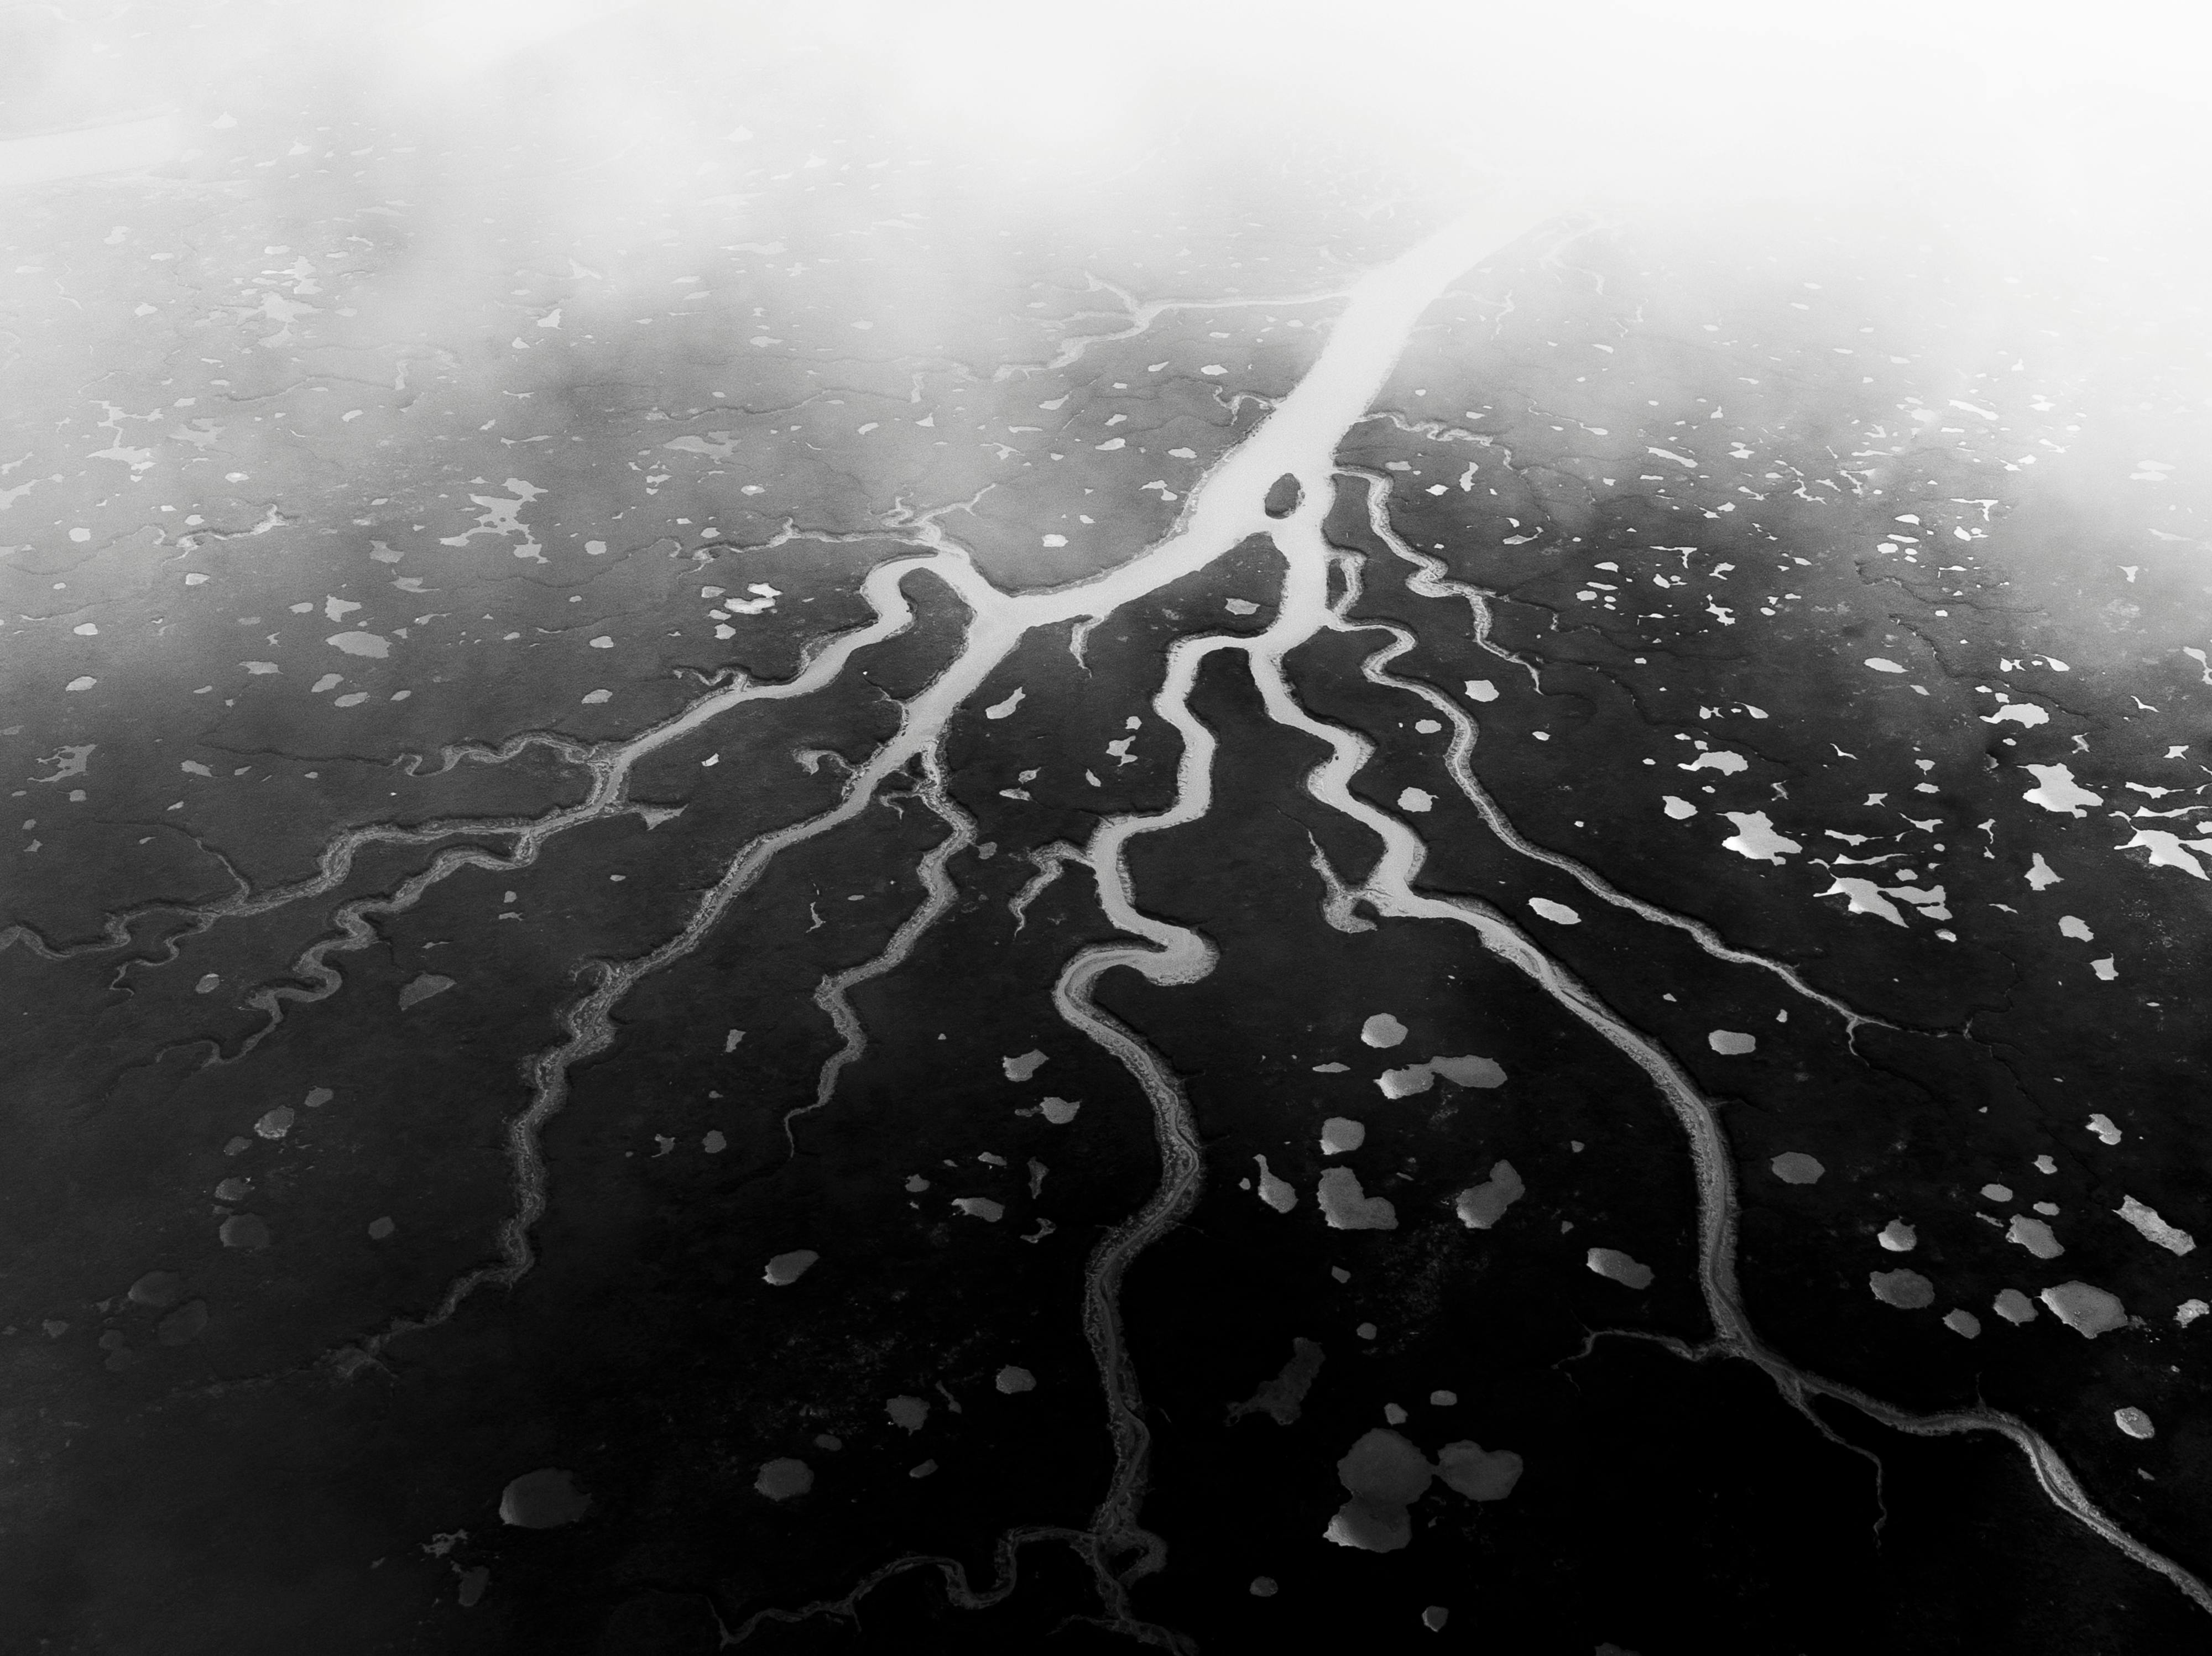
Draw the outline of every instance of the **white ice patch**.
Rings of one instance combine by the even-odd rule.
[[[1621,1251],[1607,1248],[1590,1248],[1586,1254],[1586,1265],[1589,1270],[1633,1289],[1641,1290],[1649,1288],[1654,1275],[1652,1270]]]
[[[2116,1425],[2121,1432],[2133,1439],[2148,1440],[2154,1436],[2155,1429],[2148,1416],[2141,1409],[2130,1406],[2116,1410],[2113,1417]]]
[[[2041,1220],[2014,1214],[2011,1220],[2006,1240],[2024,1247],[2038,1259],[2047,1259],[2057,1257],[2065,1252],[2063,1245],[2057,1241],[2049,1225]]]
[[[2199,842],[2186,846],[2171,832],[2152,829],[2139,829],[2119,849],[2124,851],[2141,848],[2150,852],[2148,866],[2177,868],[2203,880],[2208,877],[2193,852],[2212,852],[2212,847]]]
[[[2086,1124],[2086,1130],[2094,1134],[2107,1146],[2115,1145],[2121,1143],[2124,1134],[2109,1116],[2102,1112],[2092,1115]]]
[[[1346,1154],[1358,1149],[1364,1142],[1366,1130],[1363,1123],[1348,1118],[1332,1116],[1324,1122],[1320,1142],[1323,1155],[1331,1156]]]
[[[1017,687],[1012,694],[1001,701],[987,707],[984,711],[987,718],[994,720],[1005,719],[1015,712],[1025,696],[1025,687]]]
[[[2061,916],[2058,926],[2062,935],[2069,938],[2086,942],[2094,940],[2094,934],[2086,922],[2073,915]]]
[[[1497,700],[1499,693],[1492,680],[1466,680],[1463,691],[1468,698],[1479,703],[1486,703]]]
[[[2058,876],[2048,864],[2040,852],[2032,854],[2032,865],[2026,877],[2032,889],[2039,891],[2061,882],[2063,877]]]
[[[1736,825],[1738,832],[1722,841],[1723,846],[1753,860],[1779,864],[1790,854],[1802,851],[1802,845],[1776,832],[1765,812],[1739,813],[1725,811],[1722,814]]]
[[[1486,1230],[1494,1228],[1510,1206],[1525,1192],[1525,1184],[1510,1162],[1501,1160],[1494,1164],[1486,1180],[1460,1192],[1455,1203],[1457,1216],[1467,1228]]]
[[[1401,1044],[1407,1037],[1408,1031],[1400,1020],[1387,1012],[1370,1016],[1364,1022],[1359,1038],[1364,1045],[1376,1048],[1390,1048]]]
[[[1917,1246],[1917,1229],[1900,1218],[1893,1219],[1877,1235],[1877,1241],[1885,1251],[1898,1253],[1911,1252]]]
[[[2071,1281],[2044,1289],[2039,1297],[2053,1315],[2088,1339],[2125,1325],[2128,1318],[2119,1298],[2105,1290],[2079,1281]]]
[[[1674,795],[1662,796],[1662,810],[1668,817],[1676,820],[1685,820],[1698,814],[1698,807]]]
[[[1257,1194],[1263,1202],[1279,1213],[1287,1213],[1295,1206],[1297,1198],[1296,1191],[1290,1184],[1272,1174],[1265,1156],[1255,1156],[1260,1174],[1257,1185]]]
[[[1769,1164],[1773,1175],[1788,1185],[1808,1185],[1816,1183],[1825,1174],[1825,1167],[1818,1159],[1804,1152],[1790,1151],[1776,1156]]]
[[[2063,764],[2047,766],[2029,764],[2024,767],[2038,779],[2037,786],[2025,792],[2022,798],[2050,811],[2081,817],[2086,813],[2081,807],[2102,804],[2104,797],[2076,786],[2069,766]]]
[[[1712,749],[1700,754],[1690,763],[1678,765],[1677,769],[1688,772],[1709,769],[1726,774],[1739,773],[1747,769],[1749,761],[1741,755],[1727,750]]]
[[[2166,1222],[2156,1210],[2142,1203],[2131,1195],[2126,1195],[2120,1208],[2113,1210],[2152,1243],[2166,1249],[2177,1255],[2185,1255],[2192,1251],[2196,1245],[2192,1235]]]
[[[2000,1291],[1993,1300],[1993,1308],[1999,1316],[2015,1325],[2023,1325],[2033,1319],[2037,1314],[2034,1302],[2019,1289],[2008,1288]]]
[[[1718,1029],[1709,1032],[1708,1041],[1712,1051],[1722,1055],[1735,1056],[1749,1054],[1756,1050],[1757,1041],[1754,1036],[1747,1033]]]
[[[770,1285],[785,1286],[793,1283],[817,1262],[820,1256],[815,1251],[800,1249],[774,1256],[768,1263],[763,1272],[763,1280]]]
[[[1865,658],[1863,664],[1869,668],[1877,671],[1890,674],[1902,674],[1908,670],[1905,667],[1883,658]]]
[[[1316,1198],[1329,1228],[1339,1229],[1395,1229],[1397,1224],[1394,1205],[1385,1198],[1366,1197],[1357,1174],[1350,1168],[1339,1167],[1325,1170],[1319,1178]]]
[[[1564,904],[1547,899],[1539,897],[1528,900],[1528,906],[1538,916],[1561,925],[1575,925],[1579,923],[1581,916],[1573,909]]]
[[[1410,813],[1425,813],[1432,810],[1436,798],[1425,791],[1408,786],[1401,792],[1396,802],[1399,809]]]
[[[1942,1320],[1945,1325],[1961,1336],[1970,1339],[1978,1338],[1981,1331],[1979,1318],[1962,1308],[1955,1308],[1946,1313]]]
[[[1007,1080],[1016,1083],[1025,1083],[1048,1060],[1041,1050],[1033,1049],[1027,1053],[1016,1057],[1002,1059],[1002,1069]]]
[[[1908,1269],[1899,1270],[1869,1273],[1869,1286],[1875,1297],[1884,1304],[1900,1309],[1920,1309],[1932,1304],[1935,1287],[1928,1278],[1917,1272]]]

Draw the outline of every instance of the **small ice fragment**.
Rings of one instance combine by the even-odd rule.
[[[1441,1632],[1446,1625],[1449,1612],[1447,1607],[1431,1604],[1424,1610],[1421,1618],[1423,1625],[1432,1632]]]
[[[1436,1075],[1450,1083],[1464,1087],[1488,1089],[1502,1086],[1507,1077],[1503,1068],[1492,1059],[1476,1055],[1464,1055],[1455,1057],[1439,1056],[1431,1059],[1426,1067]]]
[[[1908,670],[1899,664],[1883,658],[1869,658],[1864,659],[1864,665],[1876,671],[1892,674],[1901,674]]]
[[[368,632],[352,631],[332,635],[325,642],[349,654],[375,658],[387,658],[391,650],[389,640],[380,635]]]
[[[1808,1185],[1817,1182],[1825,1174],[1825,1166],[1813,1156],[1803,1152],[1790,1151],[1776,1156],[1770,1163],[1771,1169],[1777,1178],[1788,1184]]]
[[[1580,916],[1575,910],[1566,905],[1545,898],[1538,897],[1528,900],[1528,906],[1539,916],[1561,925],[1575,925],[1579,923]]]
[[[1006,1365],[1000,1370],[995,1378],[996,1387],[1001,1393],[1011,1395],[1029,1392],[1036,1389],[1036,1380],[1032,1372],[1018,1366]]]
[[[210,1318],[205,1301],[192,1300],[172,1311],[156,1325],[156,1339],[160,1344],[173,1346],[187,1344],[204,1331]]]
[[[784,1457],[769,1460],[760,1466],[754,1487],[758,1494],[772,1501],[781,1501],[810,1493],[815,1476],[807,1463],[796,1458]]]
[[[457,1596],[459,1604],[465,1609],[471,1608],[481,1600],[488,1587],[490,1574],[488,1567],[477,1566],[459,1572],[459,1582]]]
[[[333,1090],[328,1088],[318,1087],[310,1090],[303,1101],[303,1107],[308,1108],[318,1108],[331,1101],[336,1095]]]
[[[1399,809],[1410,813],[1425,813],[1432,810],[1435,804],[1435,796],[1425,791],[1409,786],[1402,790],[1396,801]]]
[[[1431,1405],[1441,1407],[1455,1406],[1458,1401],[1455,1392],[1447,1389],[1440,1389],[1431,1392],[1428,1401]]]
[[[1048,1060],[1041,1050],[1033,1049],[1025,1054],[1002,1059],[1002,1067],[1006,1079],[1017,1083],[1025,1083]]]
[[[2055,1162],[2047,1153],[2036,1157],[2033,1164],[2038,1171],[2046,1175],[2055,1174],[2057,1168]]]
[[[902,1394],[888,1399],[885,1407],[887,1415],[894,1423],[910,1433],[918,1432],[926,1422],[932,1406],[928,1401],[917,1397]]]
[[[815,1251],[800,1249],[773,1256],[763,1271],[763,1281],[773,1286],[785,1286],[793,1283],[817,1262],[820,1256]]]
[[[1501,1160],[1493,1164],[1487,1180],[1460,1192],[1455,1201],[1455,1211],[1462,1222],[1470,1228],[1486,1230],[1493,1228],[1513,1203],[1525,1193],[1525,1183],[1509,1162]]]
[[[1933,1302],[1934,1286],[1927,1277],[1907,1268],[1891,1271],[1869,1273],[1869,1285],[1876,1298],[1887,1305],[1903,1309],[1923,1308]]]
[[[2061,916],[2058,925],[2062,935],[2071,939],[2081,941],[2093,941],[2094,934],[2087,924],[2075,915]]]
[[[2117,977],[2116,956],[2107,956],[2100,959],[2093,960],[2090,963],[2093,971],[2099,980],[2104,981],[2114,981]]]
[[[288,1135],[296,1118],[295,1111],[288,1107],[279,1107],[267,1112],[255,1122],[254,1130],[257,1136],[268,1140],[281,1140]]]
[[[126,1296],[134,1303],[156,1307],[169,1307],[177,1301],[182,1291],[182,1279],[175,1273],[165,1271],[149,1272],[131,1285]]]
[[[1499,693],[1492,682],[1486,679],[1466,681],[1463,688],[1468,698],[1480,703],[1486,703],[1497,700]]]
[[[401,987],[398,996],[398,1005],[404,1011],[453,987],[456,980],[436,974],[422,973]]]
[[[1587,1269],[1635,1289],[1647,1289],[1653,1279],[1651,1268],[1638,1262],[1626,1253],[1611,1248],[1590,1248],[1586,1256]]]
[[[270,1247],[271,1239],[266,1222],[253,1214],[239,1214],[225,1219],[218,1228],[219,1240],[224,1247],[248,1251],[258,1251]]]
[[[964,1197],[953,1199],[952,1205],[966,1216],[980,1219],[987,1222],[996,1222],[1003,1217],[1005,1210],[1002,1204],[990,1198],[980,1197]]]
[[[2097,1113],[2090,1117],[2086,1125],[2087,1130],[2096,1135],[2106,1146],[2116,1145],[2121,1142],[2124,1134],[2106,1113]]]
[[[1270,1598],[1276,1595],[1279,1590],[1277,1582],[1272,1577],[1258,1576],[1252,1580],[1249,1591],[1252,1596],[1261,1598]]]
[[[1709,1032],[1709,1045],[1715,1052],[1730,1056],[1748,1054],[1756,1049],[1756,1037],[1747,1033],[1717,1029]]]
[[[1265,1413],[1283,1427],[1294,1424],[1301,1416],[1304,1400],[1327,1357],[1320,1344],[1299,1336],[1292,1338],[1293,1355],[1276,1377],[1262,1383],[1249,1399],[1230,1405],[1226,1416],[1231,1424],[1250,1414]]]
[[[2040,891],[2053,884],[2061,883],[2062,879],[2046,863],[2041,853],[2032,853],[2032,866],[2026,877],[2033,889]]]
[[[1698,814],[1698,808],[1686,800],[1673,795],[1662,796],[1662,809],[1668,817],[1677,820],[1683,820]]]
[[[1011,715],[1018,708],[1025,695],[1025,688],[1018,686],[1009,696],[999,702],[988,707],[984,709],[987,719],[994,720],[1002,719]]]
[[[1297,1198],[1295,1188],[1270,1172],[1265,1156],[1255,1156],[1259,1168],[1258,1195],[1262,1201],[1279,1213],[1288,1213],[1295,1205]]]
[[[516,1527],[540,1529],[560,1527],[583,1517],[590,1506],[590,1498],[576,1489],[573,1473],[562,1469],[547,1468],[520,1476],[506,1485],[498,1511],[503,1523]]]
[[[2139,1408],[2130,1406],[2116,1410],[2113,1418],[2118,1429],[2131,1439],[2148,1440],[2154,1436],[2155,1429],[2148,1416]]]
[[[1394,1427],[1404,1424],[1409,1417],[1407,1410],[1401,1406],[1395,1403],[1386,1403],[1383,1411],[1386,1423]]]
[[[2027,1248],[2036,1258],[2045,1259],[2056,1258],[2065,1252],[2063,1245],[2058,1242],[2048,1224],[2043,1221],[2021,1215],[2014,1215],[2005,1240]]]
[[[706,1154],[715,1155],[722,1152],[728,1147],[726,1135],[719,1130],[710,1130],[702,1137],[702,1149]]]
[[[2014,1192],[2010,1187],[1998,1183],[1990,1183],[1981,1187],[1980,1193],[1985,1199],[1996,1203],[2006,1203],[2014,1199]]]
[[[909,1469],[908,1475],[910,1478],[918,1480],[932,1476],[938,1469],[938,1463],[933,1459],[929,1459]]]
[[[2121,1207],[2113,1210],[2154,1245],[2166,1248],[2179,1256],[2191,1253],[2196,1245],[2191,1234],[2166,1223],[2156,1210],[2142,1203],[2131,1195],[2125,1195]]]
[[[1065,1125],[1073,1120],[1080,1108],[1080,1101],[1065,1100],[1053,1095],[1041,1101],[1040,1108],[1047,1121],[1053,1125]]]
[[[1437,1453],[1437,1473],[1447,1485],[1467,1498],[1484,1502],[1505,1499],[1517,1483],[1524,1469],[1523,1458],[1513,1451],[1485,1452],[1479,1444],[1468,1440],[1448,1443]]]
[[[1344,1155],[1357,1149],[1363,1144],[1366,1133],[1364,1125],[1358,1120],[1341,1117],[1330,1117],[1324,1122],[1320,1145],[1325,1156]]]
[[[1942,1320],[1945,1325],[1962,1337],[1972,1339],[1978,1337],[1982,1328],[1979,1319],[1971,1313],[1962,1308],[1955,1308],[1946,1313]]]
[[[2045,708],[2033,703],[2015,702],[2001,707],[1995,714],[1983,717],[1982,722],[1992,724],[2010,721],[2029,727],[2039,726],[2048,722],[2049,715]]]
[[[2044,1289],[2039,1297],[2053,1315],[2088,1339],[2124,1325],[2128,1319],[2122,1302],[2109,1292],[2077,1280]]]
[[[2175,1320],[2178,1325],[2186,1327],[2209,1313],[2212,1313],[2212,1305],[2202,1299],[2193,1298],[2184,1302],[2176,1309]]]
[[[1348,1066],[1341,1063],[1334,1062],[1313,1066],[1311,1072],[1320,1074],[1340,1074],[1348,1072]]]
[[[1339,1229],[1395,1229],[1397,1223],[1394,1206],[1387,1198],[1365,1197],[1356,1173],[1345,1167],[1327,1168],[1320,1176],[1316,1195],[1329,1228]]]
[[[1876,1236],[1880,1246],[1887,1251],[1902,1253],[1912,1251],[1917,1246],[1917,1230],[1900,1217],[1893,1219]]]
[[[372,1221],[367,1228],[367,1234],[374,1240],[386,1240],[392,1234],[396,1228],[395,1222],[388,1216],[384,1216]]]
[[[1372,1047],[1387,1048],[1400,1045],[1407,1037],[1408,1030],[1397,1018],[1387,1012],[1369,1016],[1362,1026],[1360,1038],[1364,1044]]]

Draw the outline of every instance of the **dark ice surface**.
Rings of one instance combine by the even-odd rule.
[[[1058,142],[1042,98],[983,143],[959,118],[990,86],[923,87],[826,22],[580,6],[561,33],[398,76],[386,38],[287,60],[287,12],[207,4],[185,26],[70,5],[25,25],[0,143],[0,744],[15,814],[0,858],[8,1084],[0,1113],[0,1647],[27,1653],[1206,1649],[2147,1653],[2199,1647],[2212,1610],[2206,978],[2212,967],[2212,481],[2200,272],[2153,223],[2052,238],[1937,175],[1647,209],[1603,179],[1571,186],[1373,127],[1256,120],[1194,88],[1127,149]],[[1303,448],[1298,401],[1356,356],[1374,390]],[[1379,345],[1361,306],[1413,295]]]

